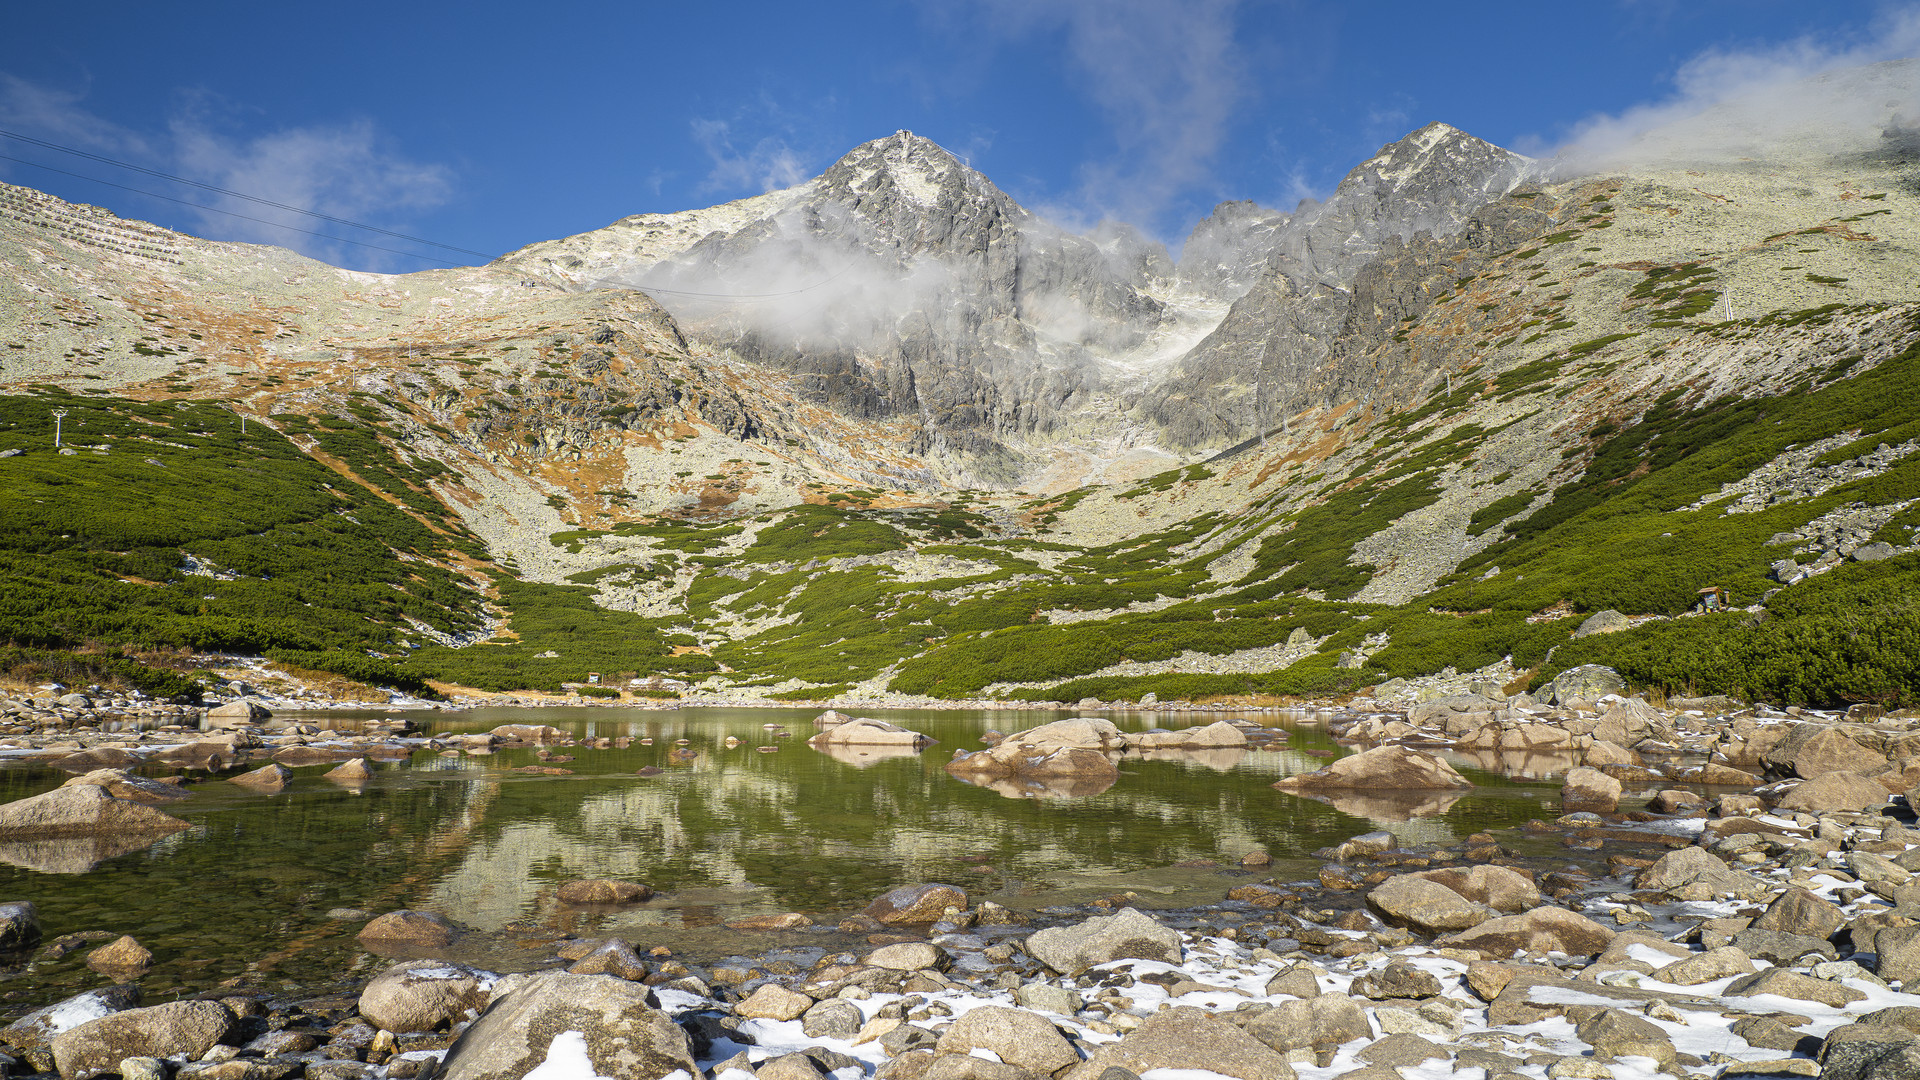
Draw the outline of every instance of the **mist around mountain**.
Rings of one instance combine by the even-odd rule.
[[[1358,165],[1325,202],[1283,211],[1227,202],[1193,230],[1176,264],[1158,244],[1117,223],[1077,235],[1040,219],[940,147],[904,132],[869,142],[801,186],[704,210],[634,217],[468,269],[393,276],[350,273],[268,247],[204,242],[17,187],[0,195],[0,635],[15,679],[69,670],[177,689],[191,654],[264,653],[286,668],[424,690],[558,690],[595,672],[685,700],[1190,700],[1393,692],[1393,680],[1446,672],[1522,687],[1583,661],[1611,664],[1639,686],[1807,703],[1914,700],[1920,544],[1920,148],[1908,109],[1920,65],[1906,61],[1835,75],[1815,87],[1850,118],[1810,134],[1793,125],[1831,110],[1695,114],[1607,143],[1633,149],[1616,168],[1532,161],[1442,124],[1426,125]],[[1699,612],[1701,589],[1726,590],[1732,609]],[[1575,635],[1591,615],[1607,612],[1613,633]]]

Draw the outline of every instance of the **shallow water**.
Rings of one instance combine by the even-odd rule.
[[[370,915],[403,907],[431,910],[475,928],[549,940],[560,933],[618,933],[637,943],[717,956],[767,947],[775,938],[727,931],[719,924],[746,915],[800,910],[830,925],[899,883],[942,880],[1014,907],[1030,908],[1134,890],[1146,906],[1181,907],[1218,901],[1235,880],[1310,878],[1315,850],[1374,828],[1391,828],[1406,844],[1439,843],[1558,812],[1558,788],[1464,768],[1478,786],[1461,797],[1353,795],[1333,805],[1272,790],[1273,780],[1325,764],[1306,749],[1345,752],[1303,715],[1266,719],[1293,732],[1288,750],[1179,752],[1122,759],[1120,779],[1106,790],[1067,792],[971,786],[942,771],[954,748],[978,749],[985,729],[1018,730],[1057,718],[1040,712],[869,711],[939,740],[921,753],[841,759],[806,747],[818,710],[580,708],[304,714],[301,721],[343,728],[371,718],[411,715],[429,735],[488,730],[502,723],[552,724],[579,737],[653,738],[624,750],[552,747],[571,762],[542,762],[532,748],[475,756],[420,749],[408,761],[377,763],[376,779],[358,791],[321,779],[328,765],[299,768],[285,792],[264,796],[214,780],[193,785],[193,797],[165,807],[195,828],[80,871],[103,851],[1,848],[0,899],[35,901],[48,939],[82,930],[132,934],[157,955],[155,969],[142,981],[150,1001],[229,984],[295,992],[366,974],[387,963],[359,950],[352,937]],[[64,959],[0,973],[0,993],[14,1012],[105,981],[82,966],[85,947]],[[595,876],[644,881],[665,895],[646,904],[610,912],[564,909],[553,896],[561,881]],[[0,765],[0,799],[48,791],[69,777],[39,765]],[[493,937],[473,955],[499,968],[551,955]],[[1116,715],[1123,729],[1185,725],[1180,716]],[[1276,866],[1251,876],[1233,865],[1252,850],[1269,851]],[[542,763],[572,771],[557,777],[511,771]],[[688,739],[692,763],[670,761],[676,739]]]

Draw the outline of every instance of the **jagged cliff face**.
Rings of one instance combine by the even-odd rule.
[[[1281,243],[1277,233],[1289,223],[1290,216],[1247,200],[1223,202],[1194,228],[1183,247],[1177,270],[1180,287],[1228,302],[1244,295],[1259,281],[1266,268],[1268,256]]]
[[[1047,444],[1072,431],[1114,386],[1113,358],[1141,349],[1173,318],[1161,294],[1174,269],[1164,250],[1124,225],[1106,225],[1089,237],[1074,236],[1032,215],[986,179],[934,143],[905,132],[861,145],[808,184],[713,210],[627,219],[602,231],[529,247],[500,262],[584,287],[618,280],[654,290],[693,339],[795,376],[804,397],[856,419],[905,422],[916,431],[910,448],[949,480],[1010,484],[1034,467]]]
[[[1465,229],[1473,214],[1518,184],[1528,160],[1437,122],[1421,128],[1353,169],[1324,204],[1304,204],[1290,217],[1239,210],[1217,215],[1195,232],[1205,247],[1182,260],[1183,278],[1191,257],[1196,279],[1223,283],[1246,277],[1246,252],[1263,252],[1257,276],[1240,293],[1219,327],[1144,393],[1138,411],[1171,447],[1183,451],[1215,449],[1259,434],[1305,408],[1325,403],[1370,381],[1372,371],[1331,365],[1336,340],[1347,325],[1355,280],[1372,260],[1417,236],[1451,237]],[[1236,269],[1204,274],[1198,267],[1223,263]]]

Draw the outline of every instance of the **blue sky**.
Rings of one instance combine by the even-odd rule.
[[[907,127],[964,156],[1022,203],[1074,226],[1117,216],[1174,245],[1218,200],[1246,198],[1288,210],[1304,195],[1322,195],[1375,148],[1435,119],[1524,152],[1550,152],[1596,121],[1709,100],[1729,71],[1746,78],[1914,54],[1920,4],[1736,0],[1592,0],[1584,4],[1287,3],[1276,0],[863,0],[834,4],[415,4],[97,3],[76,9],[24,0],[11,6],[0,42],[0,129],[232,190],[490,254],[597,227],[628,214],[704,206],[809,178],[857,143]],[[389,247],[462,259],[387,236],[362,233],[3,137],[0,154],[82,175],[70,176],[0,159],[0,177],[202,236],[278,243],[353,268],[412,271],[438,263],[332,242],[103,185],[101,180]]]

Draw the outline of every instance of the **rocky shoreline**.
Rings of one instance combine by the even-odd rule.
[[[1424,701],[1353,703],[1331,725],[1341,741],[1374,747],[1275,785],[1313,797],[1342,790],[1431,800],[1469,783],[1425,747],[1475,754],[1556,754],[1565,766],[1561,816],[1448,844],[1408,847],[1388,832],[1364,834],[1321,852],[1320,872],[1304,881],[1264,876],[1266,853],[1248,851],[1222,901],[1200,908],[1148,911],[1132,893],[1023,913],[936,882],[900,888],[830,925],[798,912],[737,920],[728,927],[778,943],[754,956],[695,959],[646,942],[522,930],[525,970],[497,973],[458,961],[467,931],[427,912],[388,912],[360,930],[361,947],[398,963],[363,984],[316,997],[281,997],[239,985],[173,1003],[143,1004],[137,982],[152,956],[131,937],[92,947],[85,964],[116,983],[40,1009],[0,1032],[11,1075],[242,1080],[575,1077],[838,1080],[1333,1080],[1422,1080],[1460,1073],[1503,1079],[1812,1076],[1841,1080],[1920,1076],[1920,984],[1920,737],[1905,719],[1672,701],[1666,710],[1618,694],[1603,670],[1570,672],[1535,699],[1483,685]],[[530,724],[428,741],[402,719],[351,733],[319,730],[242,698],[199,715],[140,701],[0,702],[0,742],[78,774],[64,789],[0,806],[0,835],[18,835],[21,806],[52,798],[118,814],[115,830],[157,827],[171,785],[127,771],[147,761],[221,770],[272,759],[235,779],[270,784],[291,764],[337,763],[338,782],[354,783],[356,759],[569,742],[560,729]],[[1261,726],[1221,722],[1132,734],[1084,717],[990,739],[991,749],[957,757],[948,770],[1084,768],[1145,746],[1230,742]],[[42,943],[31,903],[0,906],[0,949],[31,965],[110,937],[84,933]],[[559,897],[582,911],[647,901],[651,891],[636,881],[569,883]],[[912,738],[910,730],[828,714],[816,739]]]
[[[1259,880],[1257,853],[1223,903],[1203,909],[1148,913],[1124,893],[1075,908],[1019,913],[941,883],[898,888],[832,929],[862,945],[836,950],[793,922],[787,943],[758,956],[695,965],[637,941],[557,936],[527,971],[501,975],[442,958],[464,931],[426,912],[393,912],[368,922],[359,937],[368,952],[403,959],[354,991],[292,1000],[239,990],[142,1008],[132,980],[41,1009],[0,1032],[18,1074],[255,1080],[557,1076],[929,1080],[1129,1080],[1411,1078],[1481,1070],[1487,1078],[1813,1076],[1850,1080],[1913,1075],[1920,1058],[1920,955],[1920,834],[1904,806],[1818,814],[1767,809],[1731,795],[1712,808],[1662,816],[1642,811],[1536,824],[1523,831],[1578,851],[1589,838],[1607,842],[1605,870],[1542,869],[1557,860],[1519,855],[1489,833],[1452,846],[1402,849],[1389,833],[1361,835],[1329,851],[1318,881]],[[137,981],[142,949],[129,939],[98,947],[86,960],[97,972]],[[644,901],[648,891],[630,882],[574,882],[566,895],[583,906]],[[37,944],[30,904],[6,907],[0,941],[16,951]]]

